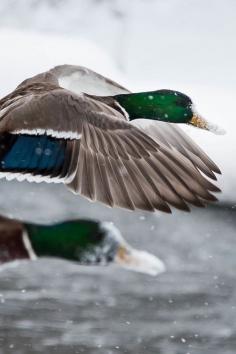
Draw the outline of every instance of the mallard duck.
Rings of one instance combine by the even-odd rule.
[[[152,275],[156,275],[163,272],[165,269],[163,262],[153,255],[145,251],[134,249],[125,241],[120,232],[115,226],[107,222],[100,222],[92,220],[77,220],[51,225],[41,225],[25,223],[15,220],[0,217],[0,264],[8,263],[16,260],[27,259],[34,260],[39,257],[53,257],[73,261],[83,265],[107,265],[113,263],[128,269]]]
[[[170,213],[170,206],[189,212],[189,203],[199,207],[205,206],[206,202],[218,200],[211,192],[219,192],[218,188],[205,177],[216,180],[216,174],[221,172],[213,161],[174,123],[183,123],[220,133],[220,129],[202,118],[195,110],[191,98],[177,91],[165,90],[137,93],[131,93],[126,89],[113,81],[83,67],[70,65],[62,65],[23,81],[13,92],[0,100],[0,176],[9,179],[26,180],[30,182],[64,183],[70,190],[85,197],[91,201],[99,201],[111,207],[116,206],[132,210],[138,209],[152,211],[159,210]]]

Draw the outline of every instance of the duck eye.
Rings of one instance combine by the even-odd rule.
[[[176,100],[176,103],[181,106],[185,107],[187,107],[185,106],[190,107],[192,103],[191,101],[187,96],[185,97],[178,96]]]

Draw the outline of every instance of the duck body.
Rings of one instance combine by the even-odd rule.
[[[163,90],[142,94],[140,98],[114,82],[85,68],[75,66],[63,65],[24,81],[11,94],[0,100],[0,177],[12,180],[33,182],[64,183],[73,193],[82,195],[91,201],[99,201],[110,207],[117,206],[132,210],[138,209],[152,211],[157,209],[166,212],[170,212],[170,205],[183,210],[189,211],[188,203],[201,207],[207,202],[217,200],[212,193],[220,190],[203,175],[215,180],[219,169],[201,149],[182,132],[180,128],[170,122],[191,122],[195,117],[189,97],[175,91]],[[153,119],[145,126],[138,117]],[[168,113],[164,112],[168,107]]]
[[[128,269],[152,275],[156,275],[163,272],[165,268],[164,264],[156,257],[150,253],[132,248],[125,240],[118,229],[110,223],[93,220],[83,219],[70,221],[49,225],[31,224],[0,217],[0,264],[10,263],[14,261],[25,260],[35,260],[40,257],[46,257],[62,259],[75,262],[81,265],[103,265],[115,264]]]

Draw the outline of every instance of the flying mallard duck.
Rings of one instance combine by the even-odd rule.
[[[219,192],[218,188],[205,177],[216,180],[215,173],[220,173],[219,167],[174,123],[184,123],[220,133],[220,129],[204,120],[195,110],[191,98],[177,91],[165,90],[137,93],[131,93],[120,85],[88,69],[78,66],[62,65],[24,81],[11,93],[0,100],[0,177],[34,182],[63,183],[75,193],[83,196],[92,201],[99,201],[111,207],[116,206],[132,210],[137,209],[153,211],[157,209],[166,212],[171,212],[169,205],[179,209],[189,211],[188,203],[200,207],[209,201],[215,201],[216,197],[210,192]]]
[[[148,252],[132,248],[125,240],[118,229],[113,225],[109,223],[89,220],[75,220],[53,225],[41,225],[24,223],[14,220],[0,217],[0,264],[8,263],[16,260],[27,259],[35,260],[38,257],[55,257],[76,262],[83,265],[105,265],[113,263],[128,269],[152,275],[156,275],[162,273],[165,269],[164,264],[156,257]]]

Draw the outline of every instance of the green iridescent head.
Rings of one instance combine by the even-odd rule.
[[[130,120],[141,118],[154,120],[173,123],[181,123],[190,124],[202,129],[209,130],[220,135],[224,132],[215,125],[210,123],[197,113],[190,97],[180,92],[166,89],[153,91],[136,93],[124,94],[113,96],[118,103],[127,113]]]
[[[87,265],[105,265],[112,263],[128,269],[153,275],[157,275],[165,270],[164,264],[155,256],[145,251],[134,249],[127,243],[118,229],[113,224],[106,222],[99,222],[91,220],[75,220],[53,225],[48,225],[24,224],[24,225],[30,248],[36,257],[54,257],[74,261],[80,264]]]
[[[177,91],[167,90],[161,90],[146,92],[124,95],[117,95],[116,98],[121,106],[127,111],[129,115],[131,120],[139,118],[146,118],[169,122],[178,123],[187,123],[192,120],[193,115],[192,104],[192,100],[188,96]]]
[[[107,227],[105,223],[100,223],[96,221],[88,220],[76,220],[58,224],[45,226],[43,225],[25,224],[33,249],[37,256],[45,256],[62,258],[78,262],[84,264],[88,264],[107,263],[111,262],[114,258],[118,247],[118,243],[115,237],[115,231]]]

